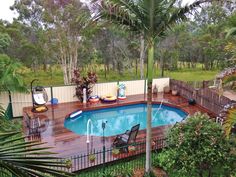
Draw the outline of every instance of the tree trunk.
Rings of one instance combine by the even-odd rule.
[[[106,64],[104,64],[104,73],[105,79],[107,79],[106,68]]]
[[[161,64],[160,63],[161,66],[161,77],[164,77],[164,58],[162,54],[160,58],[161,62],[160,60]]]
[[[147,106],[147,118],[146,135],[146,166],[145,170],[147,174],[149,174],[151,170],[151,130],[152,112],[152,87],[153,73],[153,69],[154,51],[154,40],[153,38],[148,42],[150,42],[148,50],[148,57],[147,74],[148,79],[147,82],[148,89]]]
[[[145,50],[145,49],[144,34],[142,33],[140,37],[140,78],[143,79],[144,77],[144,64]]]

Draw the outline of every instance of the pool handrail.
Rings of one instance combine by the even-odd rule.
[[[92,133],[93,135],[93,127],[92,120],[90,119],[88,119],[87,124],[87,138],[86,143],[90,143],[90,139]],[[90,126],[91,130],[89,135],[89,125],[92,125]]]

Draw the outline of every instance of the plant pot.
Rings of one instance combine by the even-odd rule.
[[[90,159],[90,161],[89,159],[90,163],[94,163],[95,161],[95,159]]]
[[[119,156],[119,154],[113,154],[111,155],[115,158],[118,158]]]
[[[131,156],[135,155],[135,150],[131,151],[130,150],[128,154],[130,155],[128,156]]]
[[[172,90],[172,95],[174,96],[178,95],[178,91],[176,90]]]
[[[120,154],[120,150],[115,148],[112,150],[112,155],[114,158],[118,158]]]
[[[170,91],[170,87],[169,86],[165,86],[163,89],[164,93],[169,93]]]
[[[89,154],[89,159],[90,163],[94,163],[96,158],[96,156],[92,154],[90,156]]]

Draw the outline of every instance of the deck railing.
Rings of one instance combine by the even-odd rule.
[[[196,89],[192,86],[182,81],[170,79],[170,86],[171,90],[174,89],[178,91],[179,95],[185,98],[190,99],[195,99],[197,103],[198,104],[216,114],[220,114],[218,113],[223,109],[224,105],[231,103],[231,100],[228,98],[222,95],[220,95],[215,91],[211,89],[207,88],[200,88]]]
[[[127,150],[131,145],[118,148],[119,152],[118,154],[114,154],[114,148],[105,148],[98,150],[86,153],[87,154],[82,154],[74,156],[67,158],[63,161],[67,161],[70,165],[66,168],[60,168],[60,170],[71,172],[80,172],[89,169],[93,167],[102,166],[100,167],[105,167],[109,164],[112,164],[122,160],[132,158],[139,155],[144,154],[146,150],[146,143],[144,139],[142,142],[138,142],[132,145],[134,148],[134,150]],[[152,139],[152,150],[154,151],[162,149],[162,148],[166,147],[167,143],[165,138],[160,138],[156,139]],[[94,158],[94,160],[91,160],[92,155]]]

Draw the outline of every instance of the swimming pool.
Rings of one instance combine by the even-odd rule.
[[[87,123],[90,118],[92,122],[92,135],[102,136],[103,132],[102,127],[102,122],[107,122],[106,127],[104,133],[105,136],[112,136],[123,133],[128,130],[133,126],[140,123],[140,130],[146,129],[146,124],[147,104],[135,104],[131,105],[109,108],[101,109],[99,110],[85,111],[78,116],[72,119],[69,118],[65,120],[64,124],[65,128],[70,130],[77,134],[82,135],[87,135]],[[170,107],[165,105],[153,104],[152,109],[152,116],[153,114],[152,123],[152,127],[154,127],[173,124],[182,120],[188,115],[181,110],[177,108]]]

